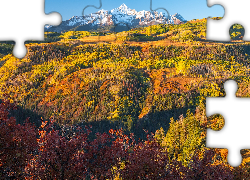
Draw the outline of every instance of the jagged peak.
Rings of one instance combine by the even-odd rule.
[[[128,8],[124,2],[120,7],[119,5],[119,9],[128,9]]]
[[[98,13],[107,13],[108,11],[109,10],[102,9],[97,12]]]

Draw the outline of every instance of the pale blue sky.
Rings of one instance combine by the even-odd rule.
[[[211,8],[207,6],[207,0],[153,0],[152,5],[152,9],[163,8],[167,9],[171,15],[178,13],[182,15],[186,20],[196,19],[200,19],[205,18],[209,16],[216,17],[223,17],[224,13],[224,9],[221,5],[216,5]],[[87,5],[91,5],[100,6],[99,0],[45,0],[45,13],[55,12],[59,12],[62,16],[63,20],[69,19],[73,16],[81,16],[83,10]],[[110,10],[119,7],[124,2],[129,8],[134,9],[138,11],[145,10],[150,10],[150,0],[102,0],[102,6],[99,10],[93,7],[87,7],[85,14],[94,13],[101,9]],[[165,10],[158,10],[163,12]]]

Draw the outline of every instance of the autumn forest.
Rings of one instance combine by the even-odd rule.
[[[241,40],[245,33],[243,27],[237,24],[233,25],[230,30],[231,42],[218,42],[206,41],[206,19],[196,19],[180,25],[162,24],[135,28],[121,32],[113,32],[109,29],[101,29],[93,31],[71,31],[59,33],[45,32],[45,41],[41,42],[30,41],[25,43],[29,52],[23,59],[17,59],[12,54],[14,42],[4,42],[0,43],[0,153],[0,178],[9,179],[133,179],[250,179],[250,150],[241,150],[244,159],[239,167],[231,167],[227,161],[227,149],[214,149],[205,147],[207,127],[218,131],[224,126],[224,118],[219,115],[205,117],[206,97],[226,96],[222,84],[229,79],[233,79],[237,81],[239,88],[236,96],[243,97],[250,97],[250,44]]]

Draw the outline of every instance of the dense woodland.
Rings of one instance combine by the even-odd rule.
[[[207,127],[217,131],[224,126],[224,118],[218,114],[207,118],[205,113],[206,97],[226,96],[223,85],[226,80],[233,79],[237,81],[239,88],[236,96],[245,97],[250,97],[249,80],[250,44],[241,40],[244,35],[244,30],[241,25],[234,24],[230,30],[231,42],[211,42],[205,40],[206,30],[206,19],[188,21],[186,24],[174,25],[159,24],[146,27],[141,27],[113,34],[110,30],[96,31],[70,31],[63,33],[45,32],[45,42],[25,42],[29,53],[22,59],[17,59],[12,54],[14,42],[4,42],[0,44],[0,112],[0,176],[5,178],[22,179],[249,179],[249,150],[242,150],[243,160],[241,166],[234,168],[227,163],[227,149],[211,149],[205,147]]]

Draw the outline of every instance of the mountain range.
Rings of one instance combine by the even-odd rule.
[[[114,26],[120,28],[115,28],[116,33],[118,31],[128,30],[135,27],[142,26],[147,26],[157,24],[178,24],[187,22],[181,15],[177,13],[168,17],[168,13],[153,11],[149,11],[141,10],[143,11],[138,11],[129,8],[123,3],[120,7],[110,10],[110,11],[102,9],[97,12],[82,16],[74,16],[68,20],[64,21],[58,26],[48,26],[50,25],[45,26],[45,31],[50,32],[63,32],[71,30],[95,30],[101,27],[107,27]]]

